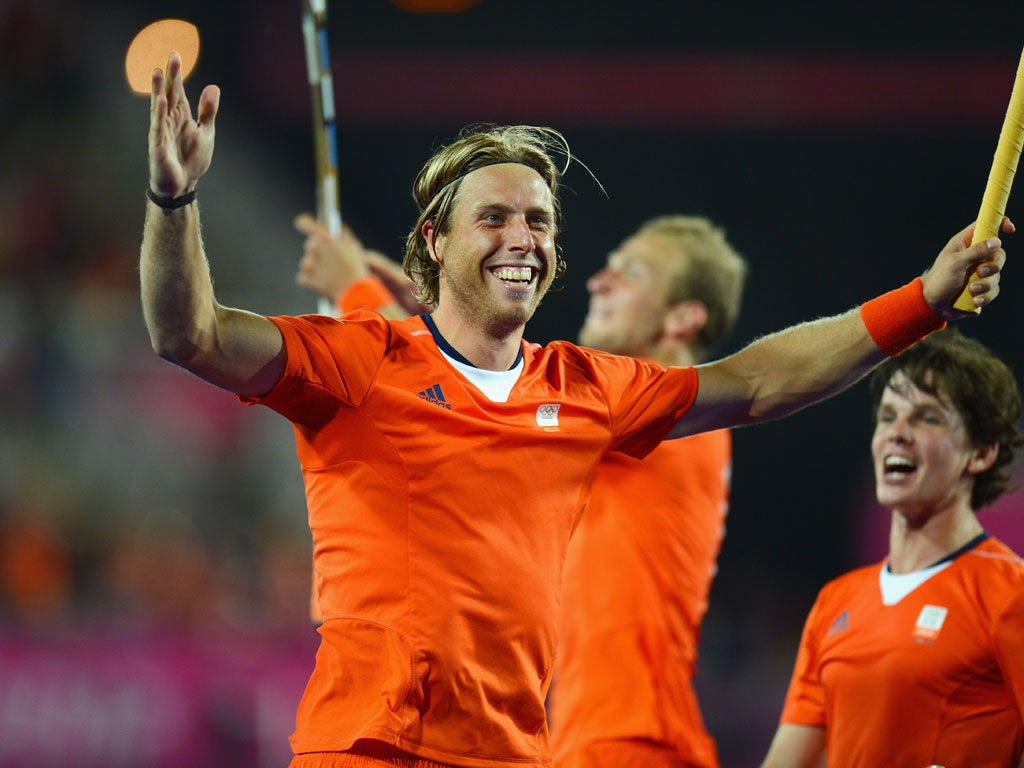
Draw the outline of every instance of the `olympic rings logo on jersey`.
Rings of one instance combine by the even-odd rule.
[[[538,407],[536,414],[536,423],[542,428],[548,430],[558,430],[558,415],[561,404],[543,404]]]

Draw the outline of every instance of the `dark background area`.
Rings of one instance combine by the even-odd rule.
[[[316,303],[292,282],[302,240],[289,225],[294,214],[315,206],[310,108],[297,4],[261,2],[91,3],[0,2],[0,155],[0,419],[0,636],[10,643],[2,660],[91,637],[243,637],[272,655],[300,636],[298,687],[311,640],[305,613],[308,545],[299,475],[287,424],[195,381],[152,356],[138,309],[136,266],[146,179],[147,99],[129,93],[122,55],[136,30],[159,17],[181,17],[199,26],[203,49],[186,89],[194,103],[203,84],[217,82],[223,90],[214,167],[200,185],[205,237],[220,300],[268,314],[312,312]],[[565,175],[563,245],[569,266],[561,291],[548,297],[527,330],[532,341],[574,337],[587,303],[584,283],[614,246],[649,216],[670,212],[703,213],[722,225],[752,266],[741,320],[722,353],[787,324],[841,311],[914,278],[978,209],[1024,40],[1024,7],[1019,3],[863,3],[855,5],[680,2],[478,2],[461,14],[415,14],[384,0],[329,5],[344,217],[370,245],[396,256],[415,215],[408,184],[431,151],[469,123],[484,121],[549,124],[564,131],[578,160]],[[868,402],[862,386],[783,421],[736,432],[732,511],[705,632],[700,680],[707,716],[727,766],[755,765],[774,728],[803,617],[823,581],[885,552],[870,494]],[[242,709],[217,705],[218,765],[275,765],[299,694],[286,686],[281,712],[261,753]],[[998,351],[1018,371],[1023,368],[1015,245],[1011,237],[1002,299],[960,326]],[[1016,502],[984,519],[1018,551],[1024,549]],[[162,757],[129,757],[96,765],[160,765]],[[8,694],[6,712],[35,708]],[[0,742],[20,727],[0,717]],[[1023,221],[1017,196],[1011,195],[1008,214]]]

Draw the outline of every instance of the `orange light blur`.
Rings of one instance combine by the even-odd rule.
[[[135,93],[148,95],[151,87],[151,76],[154,68],[165,68],[169,52],[176,51],[182,57],[182,79],[188,78],[198,61],[200,43],[198,29],[191,23],[178,19],[162,19],[148,25],[136,34],[127,51],[125,59],[125,71],[130,86]]]

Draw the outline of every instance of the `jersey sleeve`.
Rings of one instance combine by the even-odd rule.
[[[624,356],[598,354],[594,357],[595,379],[603,389],[608,404],[614,439],[610,448],[638,458],[644,457],[664,439],[695,400],[698,386],[697,373],[693,367],[666,367]]]
[[[1018,590],[1007,606],[997,618],[993,634],[994,652],[1008,689],[1010,690],[1016,703],[1018,714],[1024,724],[1024,590]]]
[[[245,405],[262,404],[280,413],[296,424],[315,425],[328,420],[340,405],[356,405],[363,399],[380,365],[391,334],[389,323],[378,314],[366,311],[358,311],[341,320],[319,315],[269,317],[282,333],[286,352],[285,370],[275,387],[263,396],[238,396]]]
[[[779,723],[824,727],[826,722],[825,695],[820,676],[820,667],[818,661],[818,643],[824,628],[822,624],[824,612],[822,596],[819,592],[819,596],[808,615],[803,629],[794,667]]]

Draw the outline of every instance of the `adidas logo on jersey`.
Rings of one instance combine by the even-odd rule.
[[[440,384],[436,384],[431,387],[417,393],[421,399],[449,410],[451,410],[451,406],[446,400],[443,394]]]
[[[844,630],[849,629],[849,619],[847,611],[844,610],[833,622],[826,633],[830,634]]]

